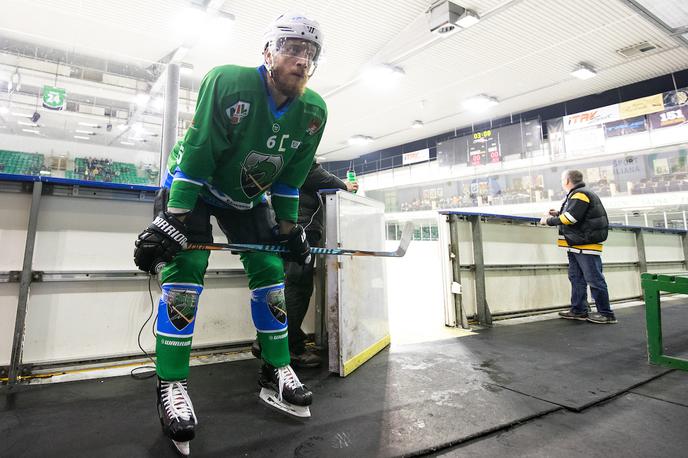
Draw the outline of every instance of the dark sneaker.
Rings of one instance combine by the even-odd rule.
[[[615,317],[615,316],[604,315],[595,312],[590,314],[586,320],[593,323],[604,324],[614,324],[619,323]]]
[[[251,352],[254,357],[258,359],[261,359],[261,348],[260,344],[258,340],[254,340],[251,346]]]
[[[580,313],[576,313],[572,311],[568,310],[570,311],[565,311],[559,312],[559,317],[561,318],[573,320],[580,320],[585,321],[588,319],[588,315],[586,312]]]
[[[291,365],[295,367],[304,368],[313,368],[320,367],[322,363],[322,359],[314,350],[307,349],[303,352],[298,354],[290,353],[291,359]]]

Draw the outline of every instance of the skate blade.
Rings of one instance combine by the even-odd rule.
[[[189,441],[180,442],[172,440],[172,442],[180,454],[187,456],[190,454],[190,446]]]
[[[270,407],[275,409],[290,416],[301,418],[310,418],[311,416],[309,406],[298,406],[284,401],[280,401],[276,392],[270,389],[262,387],[259,396],[262,402],[263,402]]]

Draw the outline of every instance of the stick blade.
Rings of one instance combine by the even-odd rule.
[[[412,221],[408,221],[405,225],[401,237],[400,244],[395,253],[395,257],[402,257],[405,255],[409,245],[410,245],[413,235],[414,229]]]

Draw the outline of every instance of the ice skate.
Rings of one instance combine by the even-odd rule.
[[[158,379],[158,385],[157,389],[158,399],[157,405],[159,417],[164,434],[171,439],[178,452],[184,456],[188,456],[190,452],[189,441],[193,439],[195,435],[195,428],[197,421],[193,407],[187,392],[187,381],[183,380],[170,382]]]
[[[288,365],[278,369],[264,362],[260,372],[259,383],[261,390],[259,396],[262,401],[269,406],[281,412],[294,417],[303,418],[308,418],[311,416],[309,406],[312,402],[312,393],[305,385],[301,383],[291,367]]]

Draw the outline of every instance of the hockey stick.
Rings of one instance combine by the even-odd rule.
[[[337,255],[360,256],[393,257],[402,257],[405,255],[413,234],[413,222],[407,222],[403,230],[399,246],[395,251],[381,251],[363,250],[339,248],[332,248],[310,247],[310,253],[321,255]],[[281,245],[255,244],[246,244],[232,243],[228,244],[216,243],[189,243],[185,249],[188,250],[201,250],[243,252],[263,252],[282,253],[289,252],[287,248]]]

